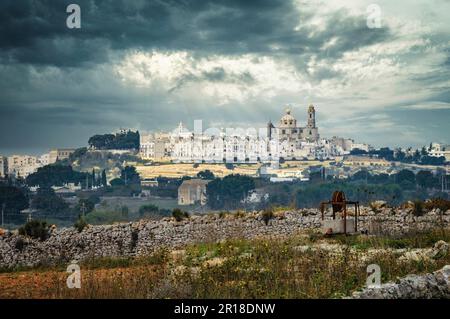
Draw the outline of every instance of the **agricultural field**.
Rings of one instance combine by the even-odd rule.
[[[209,170],[217,177],[223,177],[232,174],[239,174],[253,176],[257,176],[257,174],[260,164],[241,164],[237,165],[232,169],[227,168],[224,164],[183,164],[162,164],[149,166],[137,165],[136,168],[141,178],[155,178],[161,176],[172,178],[180,178],[184,176],[196,176],[200,171]]]

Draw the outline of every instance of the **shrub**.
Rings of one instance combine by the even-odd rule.
[[[178,208],[174,208],[172,212],[172,216],[176,219],[175,220],[179,222],[185,218],[189,218],[189,214],[188,212],[184,212],[180,209]]]
[[[414,206],[413,207],[413,214],[416,216],[423,216],[425,212],[424,211],[424,205],[423,201],[417,200],[413,202]]]
[[[15,249],[19,251],[23,251],[24,248],[26,244],[24,240],[22,239],[24,238],[18,238],[15,244]]]
[[[49,227],[45,221],[35,220],[33,220],[28,222],[23,226],[19,228],[19,234],[22,235],[31,237],[35,239],[39,239],[42,241],[46,239],[47,240]]]
[[[75,222],[74,226],[77,230],[78,232],[82,232],[83,230],[88,224],[83,217],[79,217],[79,219]]]
[[[239,210],[235,212],[234,217],[237,218],[241,218],[245,216],[245,212],[241,210]]]
[[[154,215],[159,213],[159,207],[155,205],[151,204],[146,204],[148,205],[144,205],[139,208],[139,216],[142,217],[145,215]]]
[[[136,229],[131,232],[131,238],[130,247],[131,249],[135,249],[136,248],[139,236],[139,234],[138,229],[137,231]]]
[[[228,214],[227,213],[226,211],[221,211],[219,214],[219,218],[226,218],[224,217]]]
[[[262,218],[266,225],[268,225],[269,221],[274,218],[274,214],[272,209],[270,208],[266,209],[265,209],[262,214]]]
[[[434,198],[427,201],[426,201],[424,205],[427,210],[430,210],[439,208],[442,211],[440,212],[444,212],[450,209],[450,200],[448,200],[440,198]]]

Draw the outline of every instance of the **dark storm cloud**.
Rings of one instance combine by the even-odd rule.
[[[358,16],[343,9],[329,10],[322,16],[320,26],[312,23],[320,6],[327,6],[326,2],[303,1],[299,6],[290,0],[148,0],[0,0],[0,154],[5,149],[38,147],[43,150],[49,147],[85,145],[90,135],[124,127],[152,129],[169,129],[180,120],[192,121],[199,118],[207,120],[241,121],[245,118],[264,123],[268,118],[276,119],[282,110],[273,108],[292,102],[293,97],[280,92],[270,99],[257,99],[227,104],[227,108],[214,107],[215,100],[198,98],[194,103],[183,96],[177,100],[174,96],[193,83],[231,84],[239,84],[243,89],[259,85],[257,77],[242,65],[242,71],[231,70],[219,65],[209,69],[186,70],[168,87],[156,92],[123,84],[112,66],[119,64],[127,54],[134,51],[147,53],[153,50],[165,53],[187,51],[194,62],[202,59],[214,61],[216,56],[230,58],[250,54],[256,58],[269,57],[277,63],[293,65],[309,85],[314,85],[328,79],[340,80],[339,85],[347,85],[343,71],[333,69],[333,64],[347,52],[352,52],[370,45],[395,40],[395,34],[386,26],[380,29],[367,29],[365,16]],[[433,101],[449,101],[448,89],[444,91],[439,84],[448,77],[449,62],[447,49],[447,59],[442,62],[441,71],[432,70],[408,78],[431,88]],[[67,29],[66,24],[66,6],[75,2],[81,6],[81,29]],[[357,91],[350,94],[342,104],[362,102],[366,93]],[[431,45],[446,43],[448,37],[437,34],[430,37]],[[311,73],[307,64],[314,58],[319,63]],[[421,63],[419,57],[411,62]]]
[[[310,32],[315,32],[314,27],[304,28],[300,31],[293,30],[300,23],[305,23],[313,16],[311,12],[294,7],[292,2],[283,0],[251,1],[188,1],[184,0],[154,1],[114,1],[110,0],[88,1],[77,1],[81,8],[81,29],[68,29],[65,24],[68,15],[65,11],[66,6],[73,1],[33,0],[23,1],[3,0],[0,5],[0,48],[3,59],[25,63],[64,66],[74,66],[87,62],[99,62],[108,60],[108,49],[153,48],[168,50],[192,50],[199,54],[205,53],[236,54],[251,52],[300,55],[315,52],[335,35],[339,35],[338,42],[334,47],[319,53],[319,57],[334,58],[340,56],[345,51],[380,41],[388,36],[388,29],[382,29],[367,31],[364,18],[351,17],[343,10],[334,13],[327,21],[326,29],[310,37]]]

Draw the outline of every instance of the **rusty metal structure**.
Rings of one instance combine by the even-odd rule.
[[[322,201],[320,205],[321,215],[322,222],[324,219],[324,212],[327,205],[331,205],[333,214],[332,215],[334,221],[337,213],[341,213],[342,218],[343,220],[344,234],[347,234],[347,205],[354,205],[355,209],[355,213],[354,232],[357,232],[358,226],[358,217],[360,213],[359,201],[349,201],[347,200],[343,191],[334,191],[332,195],[332,199],[329,201],[323,202]]]

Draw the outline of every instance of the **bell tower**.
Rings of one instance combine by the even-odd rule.
[[[308,116],[307,127],[310,128],[316,128],[315,115],[315,109],[313,105],[311,104],[310,103],[308,110]]]

